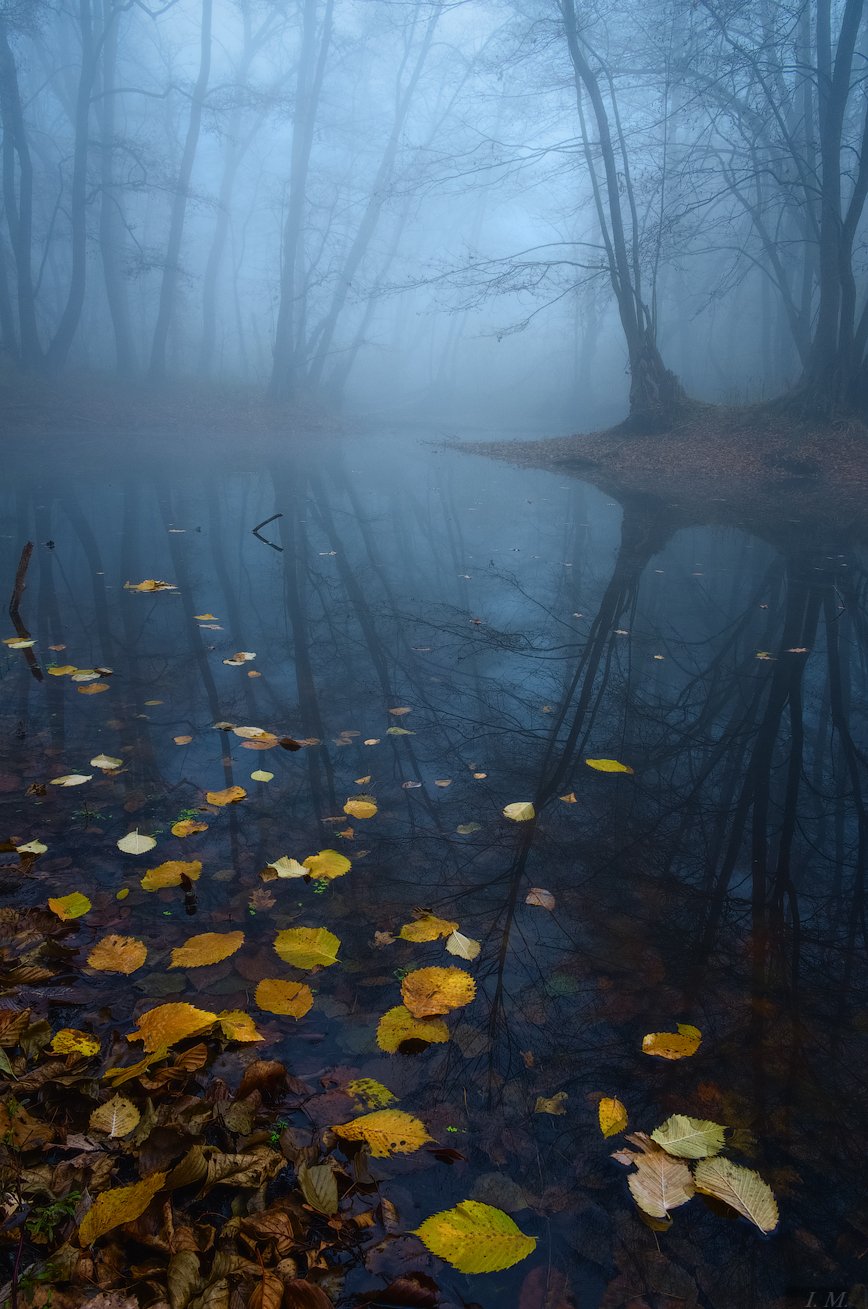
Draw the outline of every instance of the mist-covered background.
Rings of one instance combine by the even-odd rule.
[[[556,0],[157,0],[3,0],[0,10],[0,94],[3,134],[3,214],[0,223],[0,335],[7,364],[55,372],[68,367],[153,378],[194,376],[254,385],[278,400],[307,394],[364,408],[566,426],[612,422],[626,407],[629,362],[612,288],[606,165],[598,114],[570,54],[570,23],[575,24],[605,107],[636,290],[665,363],[696,398],[735,401],[768,397],[797,381],[810,355],[822,280],[822,187],[832,164],[822,153],[836,71],[828,60],[853,28],[841,113],[838,191],[848,229],[858,341],[864,268],[864,65],[868,44],[862,1],[621,0],[580,6]]]

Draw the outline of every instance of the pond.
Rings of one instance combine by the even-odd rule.
[[[757,537],[730,525],[690,523],[650,497],[623,503],[561,471],[525,470],[445,447],[435,434],[364,430],[263,450],[246,445],[27,448],[7,453],[0,555],[1,585],[10,593],[24,542],[34,542],[18,619],[35,644],[0,654],[3,1016],[30,1009],[24,1049],[6,1039],[6,1093],[52,1130],[15,1145],[18,1172],[8,1207],[3,1249],[37,1305],[40,1259],[61,1248],[45,1279],[61,1285],[88,1195],[175,1168],[196,1141],[214,1151],[270,1149],[277,1162],[251,1180],[237,1173],[203,1202],[213,1229],[290,1197],[293,1240],[269,1247],[271,1261],[289,1257],[333,1302],[567,1309],[821,1304],[865,1279],[868,1215],[861,1183],[868,1121],[865,1090],[866,628],[865,552],[852,532],[796,521]],[[676,1114],[726,1127],[724,1159],[759,1176],[775,1196],[780,1220],[769,1219],[766,1188],[741,1201],[759,1222],[699,1190],[662,1218],[642,1213],[627,1182],[645,1145],[600,1130],[601,1099],[622,1103],[630,1132],[651,1133]],[[432,1215],[469,1199],[505,1212],[537,1246],[505,1271],[465,1273],[430,1253],[412,1231]],[[87,1273],[100,1288],[119,1286],[118,1241],[141,1304],[155,1303],[172,1246],[161,1201],[96,1245]],[[418,1119],[428,1140],[383,1158],[330,1131],[388,1104]],[[139,1018],[176,1002],[245,1019],[143,1044],[158,1059],[125,1081],[102,1074],[141,1061]],[[196,1277],[175,1305],[244,1304],[253,1283],[195,1238]],[[415,969],[462,969],[453,999],[418,1003],[401,1047],[380,1020],[411,996]],[[226,1111],[251,1060],[282,1062],[290,1077],[272,1106],[257,1091],[252,1116]],[[298,968],[274,941],[297,928],[325,929],[339,940],[336,964]],[[108,972],[87,962],[97,943],[113,933],[143,943],[148,955],[132,972]],[[309,1204],[297,1171],[327,1162],[338,1182],[339,1211]],[[90,1114],[116,1092],[141,1116],[132,1135],[91,1129]],[[33,1229],[49,1184],[73,1196],[46,1242]],[[233,953],[211,964],[174,951],[199,934],[220,933]],[[270,1011],[263,979],[294,983],[301,1016]],[[97,1053],[45,1049],[66,1028],[96,1037]],[[703,1161],[665,1155],[690,1193]],[[678,1034],[678,1059],[642,1048],[653,1033]],[[221,1104],[222,1122],[194,1125],[191,1104]],[[117,847],[130,833],[154,839],[138,854]],[[207,1049],[207,1067],[177,1064],[189,1048]],[[52,1057],[54,1092],[32,1072]],[[175,1178],[177,1210],[192,1191]]]

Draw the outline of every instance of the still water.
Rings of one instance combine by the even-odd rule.
[[[78,954],[46,985],[5,985],[4,1005],[30,1006],[57,1026],[126,1035],[141,1012],[171,1000],[251,1013],[264,1039],[254,1056],[283,1060],[297,1079],[326,1089],[363,1076],[384,1083],[440,1146],[369,1164],[403,1231],[468,1197],[501,1207],[538,1246],[509,1272],[464,1276],[404,1237],[397,1268],[433,1274],[447,1303],[522,1307],[794,1306],[867,1280],[868,1210],[864,1202],[865,1072],[866,651],[865,553],[850,533],[798,521],[760,537],[729,526],[676,521],[653,499],[622,504],[570,475],[487,461],[414,434],[365,432],[274,450],[151,447],[24,450],[7,457],[0,530],[0,579],[9,593],[24,541],[35,542],[20,614],[37,645],[0,654],[0,838],[48,846],[24,877],[4,871],[4,903],[15,908],[79,891],[93,904],[64,939]],[[643,1221],[597,1115],[601,1096],[622,1100],[631,1130],[649,1132],[675,1113],[729,1127],[729,1158],[760,1173],[776,1195],[781,1221],[771,1236],[698,1194],[659,1232]],[[477,981],[476,999],[448,1015],[449,1042],[384,1055],[375,1044],[379,1017],[399,1003],[405,971],[428,965],[465,967]],[[275,931],[298,925],[327,928],[340,938],[339,964],[307,975],[274,962]],[[171,971],[168,955],[194,932],[244,930],[245,948],[221,964]],[[81,971],[89,948],[110,931],[146,942],[148,965],[127,977]],[[472,963],[448,955],[442,941],[391,940],[420,908],[454,923],[482,948]],[[315,1006],[300,1020],[258,1011],[256,981],[284,974],[311,982]],[[338,879],[261,879],[268,862],[337,848],[353,865]],[[175,858],[203,863],[195,892],[142,890],[144,869]],[[362,1251],[332,1288],[340,1305],[390,1280]],[[643,1035],[697,1027],[699,1050],[675,1062],[643,1053]],[[264,749],[217,724],[246,725],[316,744]],[[100,693],[49,670],[62,665],[105,670]],[[157,838],[151,854],[124,855],[115,843],[133,829]],[[219,1070],[231,1086],[252,1054],[230,1045]],[[208,807],[204,793],[237,785],[248,793],[237,805]],[[348,818],[343,804],[361,793],[378,805],[373,819]],[[536,821],[510,823],[503,807],[530,800]],[[208,828],[182,840],[169,829],[191,815]],[[142,594],[124,586],[162,579],[176,589]],[[632,772],[599,772],[586,759],[618,760]],[[43,785],[67,773],[91,776],[77,787]],[[100,753],[124,762],[108,773],[89,764]],[[310,1131],[333,1123],[327,1098]]]

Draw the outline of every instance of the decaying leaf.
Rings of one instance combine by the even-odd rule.
[[[173,1002],[158,1006],[141,1014],[136,1020],[138,1031],[127,1036],[128,1041],[142,1041],[146,1052],[150,1053],[162,1049],[167,1049],[189,1036],[204,1031],[217,1021],[217,1014],[210,1011],[202,1010],[184,1002]]]
[[[301,1163],[296,1170],[299,1186],[306,1201],[314,1209],[327,1216],[337,1213],[339,1203],[336,1178],[332,1169],[325,1164],[310,1166]]]
[[[50,1048],[53,1053],[65,1055],[78,1055],[89,1058],[99,1054],[101,1048],[100,1041],[92,1035],[75,1029],[65,1028],[59,1030],[53,1037]]]
[[[267,1012],[301,1018],[312,1008],[314,1000],[310,987],[304,983],[274,979],[263,979],[258,983],[255,994],[255,1001],[259,1008]]]
[[[406,1007],[414,1017],[421,1018],[448,1013],[471,1002],[476,995],[476,984],[472,976],[458,966],[421,968],[409,972],[402,980],[402,998]]]
[[[396,1098],[388,1088],[374,1079],[368,1078],[361,1078],[350,1081],[345,1088],[346,1092],[361,1102],[368,1109],[385,1108],[396,1102]]]
[[[623,1132],[628,1124],[628,1116],[626,1108],[620,1100],[616,1098],[603,1097],[599,1102],[598,1113],[600,1129],[604,1137],[609,1137]]]
[[[124,585],[124,589],[145,593],[169,590],[177,590],[176,586],[160,580],[154,579],[146,579],[136,585],[128,581]]]
[[[726,1127],[713,1122],[680,1115],[673,1115],[651,1133],[651,1138],[671,1155],[689,1159],[698,1159],[717,1155],[724,1148]]]
[[[74,892],[61,897],[48,899],[48,908],[64,921],[75,919],[84,915],[92,908],[91,901],[83,894],[79,892]]]
[[[618,761],[611,759],[600,758],[592,759],[585,759],[586,765],[595,770],[607,773],[617,773],[634,774],[634,769]]]
[[[457,931],[458,925],[455,921],[442,919],[430,913],[420,913],[415,920],[402,926],[399,935],[402,939],[418,943],[430,942],[443,937],[448,937]]]
[[[694,1178],[696,1189],[725,1203],[756,1225],[761,1232],[770,1233],[777,1227],[779,1217],[777,1204],[773,1193],[768,1185],[755,1171],[736,1164],[724,1157],[702,1159],[696,1166]]]
[[[460,1272],[470,1274],[501,1271],[521,1261],[536,1249],[536,1238],[525,1236],[508,1214],[494,1207],[477,1201],[465,1200],[452,1209],[438,1213],[425,1220],[414,1232],[434,1255],[446,1261]]]
[[[157,1172],[132,1185],[113,1188],[98,1195],[93,1205],[80,1224],[79,1240],[82,1247],[90,1245],[108,1232],[121,1225],[135,1220],[143,1214],[156,1194],[161,1190],[166,1179],[166,1173]]]
[[[237,803],[246,798],[247,792],[237,784],[218,791],[209,791],[205,792],[205,798],[208,803],[217,807],[223,807]]]
[[[456,929],[450,934],[445,943],[446,950],[453,955],[471,961],[477,958],[481,950],[481,942],[468,937]]]
[[[397,1153],[411,1153],[432,1139],[421,1121],[403,1110],[381,1109],[361,1116],[347,1123],[334,1126],[332,1130],[339,1136],[348,1141],[363,1141],[367,1143],[373,1157],[385,1158]]]
[[[170,830],[173,835],[180,838],[185,838],[208,830],[208,824],[197,820],[189,819],[184,819],[173,824]]]
[[[89,1130],[102,1132],[113,1138],[121,1138],[133,1131],[140,1121],[141,1115],[137,1107],[128,1099],[116,1093],[110,1100],[100,1106],[91,1113],[89,1121]]]
[[[126,853],[135,855],[147,852],[155,847],[156,841],[153,837],[142,834],[137,830],[128,834],[117,841],[117,848]]]
[[[566,1102],[568,1097],[566,1092],[561,1091],[549,1098],[540,1096],[536,1099],[534,1113],[544,1113],[556,1116],[561,1116],[566,1114]]]
[[[232,666],[241,666],[245,663],[254,660],[256,656],[255,652],[240,651],[232,656],[223,660],[224,664]]]
[[[403,1005],[398,1005],[386,1012],[379,1021],[376,1036],[377,1044],[381,1050],[387,1053],[396,1053],[404,1042],[417,1041],[429,1044],[442,1043],[449,1041],[449,1029],[441,1018],[418,1019]]]
[[[123,974],[128,975],[134,972],[146,962],[148,952],[144,942],[136,938],[112,934],[103,938],[93,946],[87,957],[88,966],[97,971]]]
[[[559,797],[562,802],[569,804],[573,804],[577,803],[577,798],[574,792],[570,792]]]
[[[388,735],[397,736],[412,735],[417,733],[397,726],[391,726],[385,730]],[[373,741],[370,743],[374,744],[377,742]],[[366,745],[369,742],[365,742]]]
[[[200,878],[202,870],[201,860],[192,861],[170,860],[156,867],[147,870],[141,880],[142,889],[149,892],[155,892],[163,889],[180,886],[184,876],[191,881],[196,881]]]
[[[47,845],[37,839],[34,839],[16,846],[16,854],[25,854],[40,855],[46,853],[48,849]]]
[[[658,1032],[646,1034],[643,1038],[642,1049],[647,1054],[671,1060],[692,1056],[698,1049],[702,1041],[701,1032],[696,1027],[686,1024],[677,1024],[677,1033]]]
[[[481,830],[481,824],[474,822],[468,822],[457,826],[456,829],[457,834],[464,835],[470,835]]]
[[[313,878],[331,880],[345,875],[351,868],[351,861],[343,855],[332,849],[324,849],[317,854],[310,856],[303,861],[304,866]]]
[[[286,929],[278,933],[273,947],[281,959],[292,966],[303,969],[328,966],[336,963],[340,940],[326,928],[300,927]]]
[[[533,820],[536,816],[536,812],[532,803],[528,801],[514,802],[505,806],[502,812],[505,817],[515,822],[523,822]]]
[[[244,931],[235,931],[226,933],[208,932],[191,937],[181,946],[173,949],[169,968],[192,968],[211,965],[230,957],[240,949],[244,941]]]
[[[390,715],[397,717],[403,716],[411,712],[413,708],[406,706],[402,706],[400,707],[390,708],[388,711]]]

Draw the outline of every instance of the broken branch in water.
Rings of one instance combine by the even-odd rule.
[[[23,547],[16,572],[12,594],[9,605],[9,613],[18,636],[24,640],[30,640],[30,634],[20,617],[19,608],[26,584],[26,575],[33,550],[33,543],[29,541]],[[22,650],[32,674],[36,680],[43,681],[43,674],[32,649],[28,647]]]
[[[252,530],[253,534],[262,542],[279,552],[283,552],[283,547],[272,542],[261,535],[260,529],[279,518],[283,517],[283,513],[277,513],[259,523]]]

